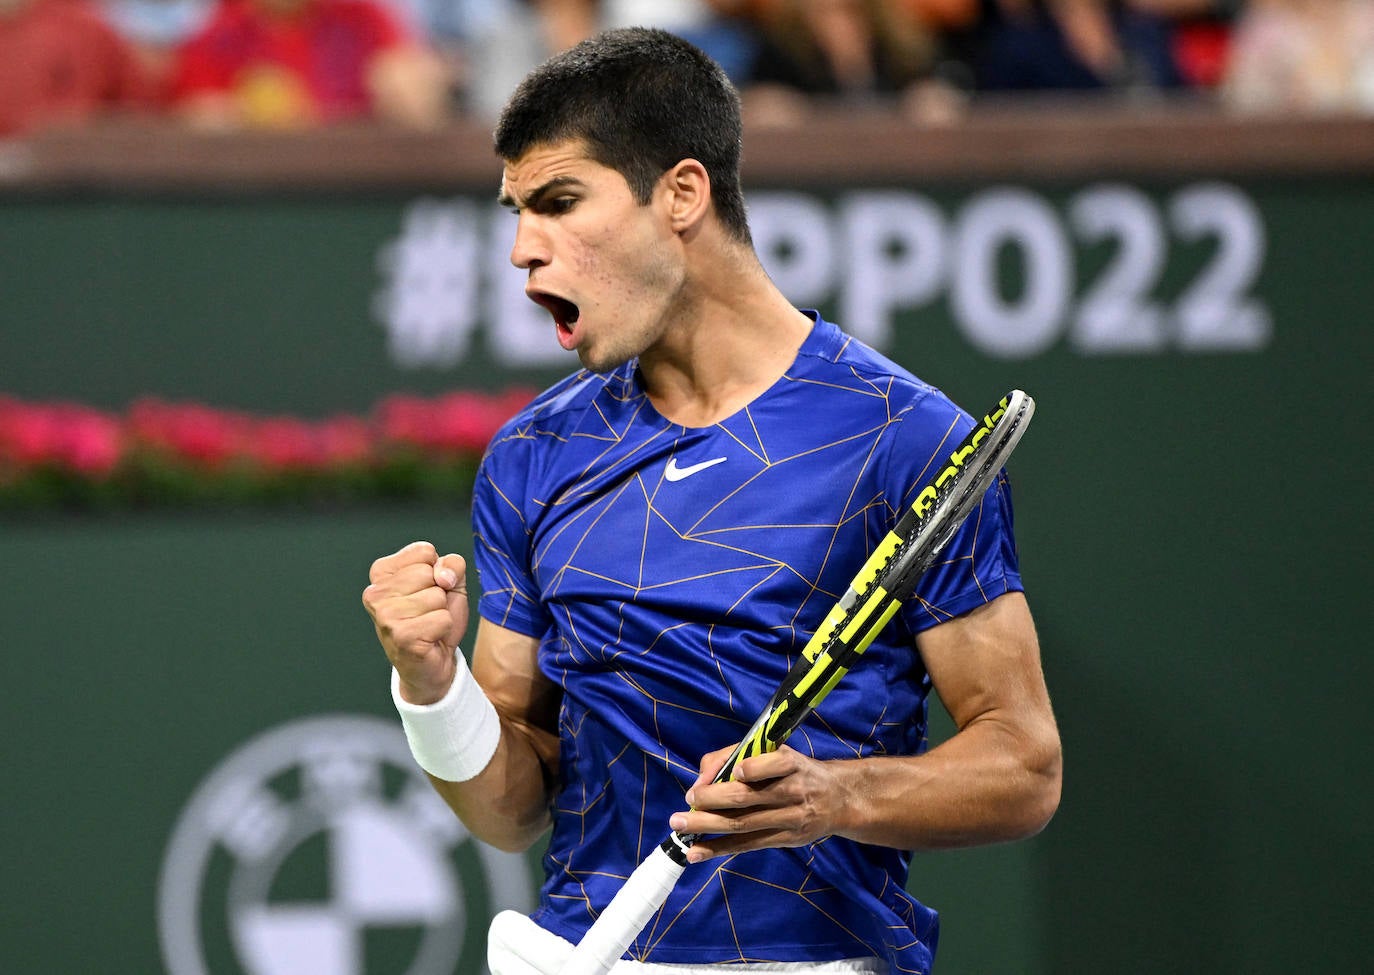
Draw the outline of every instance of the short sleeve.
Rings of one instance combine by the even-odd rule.
[[[1014,532],[1011,486],[1003,470],[921,579],[914,596],[903,608],[903,618],[914,633],[961,615],[1010,591],[1023,591]],[[949,456],[974,426],[974,421],[939,392],[928,393],[903,412],[890,447],[888,481],[892,494],[902,499],[898,514],[909,506],[942,468]]]
[[[482,590],[478,606],[482,619],[529,636],[542,636],[552,624],[542,605],[531,565],[530,487],[529,440],[523,440],[507,429],[495,437],[480,466],[473,489],[474,558]]]

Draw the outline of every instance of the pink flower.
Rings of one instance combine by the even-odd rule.
[[[29,467],[51,462],[56,458],[58,436],[56,419],[49,409],[41,406],[3,398],[0,402],[0,456],[8,459],[20,467]]]
[[[434,446],[442,451],[478,453],[484,450],[492,435],[503,420],[490,397],[470,392],[454,392],[441,397],[435,404]]]
[[[376,416],[382,437],[387,441],[445,454],[481,454],[502,424],[518,411],[531,397],[526,390],[514,390],[495,395],[466,391],[455,391],[432,400],[406,395],[391,396],[379,403]]]
[[[69,403],[31,404],[0,398],[0,454],[21,468],[48,465],[69,469],[88,476],[106,477],[117,466],[123,454],[125,440],[120,422],[112,416],[90,407]]]
[[[319,424],[316,431],[322,461],[332,465],[352,465],[365,464],[372,458],[375,447],[371,428],[362,418],[349,415],[336,415]]]
[[[70,406],[60,409],[59,420],[62,430],[63,460],[72,470],[88,476],[105,477],[113,472],[123,457],[126,440],[121,422],[107,414],[87,407]]]
[[[319,448],[315,431],[308,422],[294,417],[280,416],[259,421],[253,430],[248,450],[253,459],[269,469],[283,471],[303,471],[320,466],[322,452]]]
[[[207,468],[217,468],[242,451],[251,422],[240,414],[215,410],[200,404],[170,404],[154,399],[141,399],[130,410],[129,423],[132,436],[146,445],[169,452],[182,459]]]
[[[386,398],[379,403],[375,411],[379,431],[384,440],[406,446],[421,447],[427,443],[429,435],[429,404],[424,400],[415,396],[398,394]]]

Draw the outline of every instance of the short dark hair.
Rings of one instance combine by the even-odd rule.
[[[584,140],[593,159],[623,175],[641,206],[649,203],[654,185],[663,173],[687,157],[700,160],[709,175],[716,212],[729,233],[746,244],[750,238],[739,172],[742,149],[742,130],[739,95],[720,66],[691,43],[660,29],[626,28],[603,32],[547,60],[523,79],[501,114],[495,130],[495,150],[503,160],[515,161],[533,147],[575,139]]]

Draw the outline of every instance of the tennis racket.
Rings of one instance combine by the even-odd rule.
[[[715,777],[715,783],[730,779],[737,764],[748,757],[776,750],[857,661],[894,614],[995,479],[1025,431],[1034,410],[1034,400],[1021,390],[1013,390],[998,403],[948,457],[948,462],[916,498],[851,581],[848,589],[827,615],[763,711]],[[687,863],[686,852],[701,835],[674,832],[639,865],[571,954],[560,975],[605,975],[666,900]]]

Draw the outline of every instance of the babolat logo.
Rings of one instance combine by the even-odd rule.
[[[158,893],[159,934],[168,975],[444,975],[484,972],[488,920],[502,909],[530,910],[535,888],[529,862],[521,855],[503,853],[473,839],[416,768],[398,723],[368,716],[320,716],[297,721],[259,735],[225,758],[200,785],[179,817],[165,854]]]
[[[980,426],[976,428],[960,447],[951,453],[948,464],[934,480],[921,493],[912,505],[919,517],[924,518],[929,512],[939,493],[950,480],[956,477],[968,458],[978,447],[1005,413],[1010,401],[1004,396],[995,411],[983,417]]]

